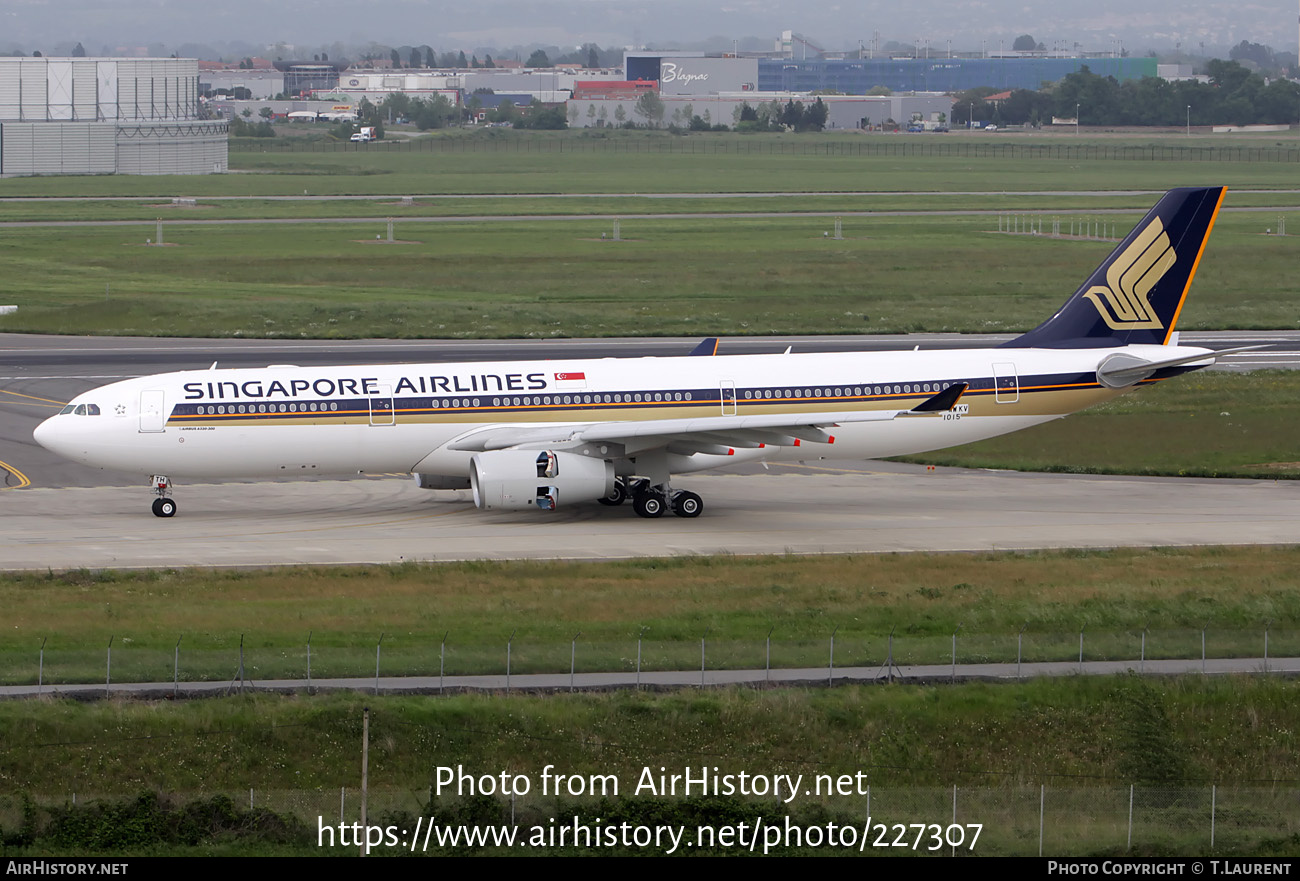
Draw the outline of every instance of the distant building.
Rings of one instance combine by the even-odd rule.
[[[956,92],[984,86],[1005,90],[1022,89],[1037,90],[1045,83],[1058,81],[1086,66],[1098,76],[1112,76],[1121,81],[1157,76],[1156,59],[1145,57],[1053,57],[1018,55],[1013,57],[891,58],[883,57],[856,59],[757,59],[759,91],[785,91],[806,92],[834,90],[844,94],[865,94],[878,86],[897,92]]]
[[[578,81],[574,83],[573,100],[616,98],[628,98],[637,99],[642,93],[659,91],[659,84],[657,80],[646,81],[596,80],[592,81]]]
[[[203,174],[227,171],[227,121],[207,119],[200,99],[198,65],[194,59],[77,58],[0,58],[0,176],[51,174]]]
[[[313,61],[275,61],[274,66],[283,76],[283,91],[290,96],[304,95],[316,91],[338,89],[340,81],[340,75],[348,66],[346,62]]]

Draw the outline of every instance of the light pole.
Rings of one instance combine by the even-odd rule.
[[[1190,138],[1190,105],[1187,105],[1186,130],[1186,136]]]
[[[1076,103],[1076,138],[1079,134],[1079,116],[1080,104]]]

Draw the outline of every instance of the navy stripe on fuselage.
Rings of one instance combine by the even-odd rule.
[[[285,402],[268,402],[178,403],[172,410],[169,423],[259,423],[309,419],[336,421],[359,417],[477,414],[545,414],[566,420],[586,418],[608,409],[651,411],[683,407],[711,411],[733,404],[732,389],[712,387],[703,389],[645,390],[626,392],[577,392],[484,396],[461,395],[400,397],[376,396],[338,400],[314,399]],[[929,397],[956,382],[968,382],[966,397],[996,395],[996,378],[988,376],[970,379],[910,382],[803,385],[797,386],[744,386],[734,389],[734,404],[748,408],[819,404],[890,402]],[[1004,376],[1015,383],[1002,389],[1017,388],[1020,393],[1101,388],[1093,371],[1062,374]],[[1179,367],[1159,371],[1150,382],[1197,368]]]

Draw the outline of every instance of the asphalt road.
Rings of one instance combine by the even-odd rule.
[[[978,681],[1016,681],[1038,677],[1113,676],[1131,672],[1160,676],[1268,674],[1286,676],[1300,675],[1300,658],[1260,658],[1233,659],[1063,662],[860,667],[720,670],[660,672],[656,671],[558,674],[378,677],[335,679],[205,681],[0,686],[0,699],[57,695],[66,698],[89,699],[126,696],[147,699],[213,697],[246,692],[298,693],[308,691],[354,691],[375,694],[412,694],[593,691],[621,688],[668,689],[739,686],[809,686],[875,682],[938,683]]]

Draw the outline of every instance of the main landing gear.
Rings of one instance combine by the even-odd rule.
[[[155,475],[150,479],[157,497],[152,504],[152,513],[158,517],[169,518],[174,516],[177,510],[176,502],[168,494],[171,488],[171,480],[165,476]]]
[[[669,509],[677,516],[687,518],[697,517],[702,513],[703,503],[700,495],[682,490],[673,491],[668,485],[651,485],[648,480],[640,479],[633,481],[630,487],[622,478],[616,480],[614,488],[608,496],[599,500],[603,504],[611,506],[621,505],[628,497],[632,499],[634,512],[639,516],[647,518],[659,518]]]

